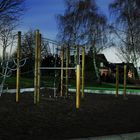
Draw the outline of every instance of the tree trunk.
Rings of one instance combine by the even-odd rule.
[[[100,77],[99,72],[96,61],[96,48],[94,46],[93,51],[93,64],[95,72],[96,78],[97,78],[97,82],[100,82]]]
[[[3,68],[3,72],[2,75],[3,73],[2,80],[0,86],[0,97],[3,92],[3,89],[6,77],[7,77],[8,68],[8,64],[9,64],[7,60],[5,67],[4,65],[5,68]]]

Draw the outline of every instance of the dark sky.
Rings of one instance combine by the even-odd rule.
[[[31,29],[36,30],[34,29],[39,29],[41,33],[42,33],[44,37],[55,40],[56,39],[56,35],[58,31],[56,17],[59,14],[63,14],[63,13],[65,9],[64,4],[64,0],[26,0],[26,8],[28,9],[25,13],[22,18],[21,23],[18,29],[18,30],[22,30],[20,31],[25,32]],[[110,22],[111,18],[108,9],[108,5],[115,0],[95,0],[100,11],[108,17],[108,18]],[[108,61],[113,62],[121,62],[119,58],[116,55],[116,49],[114,48],[110,48],[112,49],[107,49],[102,52],[103,53],[104,53]]]
[[[23,16],[21,22],[20,26],[19,26],[18,30],[20,30],[24,32],[28,31],[30,29],[39,29],[42,34],[46,37],[51,39],[55,39],[58,30],[57,29],[57,23],[56,16],[59,14],[63,13],[65,8],[64,5],[64,0],[26,0],[26,6],[27,10]],[[112,2],[114,0],[95,0],[100,10],[101,11],[109,17],[108,6],[108,4]]]

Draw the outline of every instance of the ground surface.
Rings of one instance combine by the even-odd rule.
[[[128,100],[124,100],[122,95],[118,97],[120,98],[115,98],[114,95],[107,95],[87,94],[85,98],[81,103],[81,108],[78,110],[75,109],[74,96],[69,99],[65,99],[49,100],[44,97],[41,97],[41,102],[37,105],[33,105],[33,94],[22,94],[20,98],[20,103],[15,103],[15,94],[3,94],[0,98],[0,140],[8,140],[12,139],[17,140],[28,140],[32,139],[34,140],[67,139],[73,138],[97,136],[115,134],[123,133],[136,132],[140,131],[140,96],[128,96]]]

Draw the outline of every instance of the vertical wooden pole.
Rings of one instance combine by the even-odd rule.
[[[63,82],[64,76],[63,78],[64,74],[64,69],[63,71],[64,63],[64,48],[62,46],[61,53],[61,84],[60,95],[62,98],[63,94]]]
[[[54,95],[53,95],[55,99],[56,97],[56,91],[57,87],[56,84],[57,86],[56,80],[57,82],[57,71],[58,70],[54,69]],[[57,57],[57,47],[56,49],[54,44],[53,48],[54,50],[53,54],[54,52],[54,67],[58,66],[57,65],[57,59],[56,61]]]
[[[119,79],[119,67],[120,66],[116,65],[116,97],[118,97],[118,91]]]
[[[85,80],[84,82],[85,78],[84,80],[85,74],[85,48],[83,46],[82,51],[82,93],[81,97],[84,98],[84,86]]]
[[[19,102],[19,98],[20,88],[20,56],[21,42],[21,33],[19,30],[18,34],[18,38],[17,51],[17,65],[16,78],[16,102]]]
[[[40,69],[41,55],[41,34],[38,34],[38,38],[37,36],[38,40],[38,63],[37,61],[38,65],[38,66],[37,70],[38,68],[37,73],[38,71],[37,76],[37,81],[38,79],[37,84],[37,102],[39,102],[40,98],[40,76],[41,72],[40,74]]]
[[[79,109],[80,105],[80,65],[77,65],[76,70],[76,109]]]
[[[39,49],[38,45],[39,41],[38,43],[39,30],[37,30],[35,36],[35,40],[36,44],[35,45],[35,65],[34,78],[34,104],[38,103],[37,102],[37,98],[38,86],[38,47]]]
[[[79,49],[80,49],[78,45],[77,48],[77,59],[76,57],[77,61],[76,59],[76,64],[80,65],[80,60]]]
[[[77,54],[76,47],[73,49],[75,49],[74,52],[74,66],[76,66],[77,62]]]
[[[68,57],[69,51],[67,46],[66,51],[66,98],[68,95],[68,69],[67,69],[69,65],[69,55]]]
[[[126,98],[126,73],[127,67],[125,63],[124,68],[124,98]]]

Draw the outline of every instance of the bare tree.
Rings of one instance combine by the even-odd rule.
[[[0,74],[1,74],[1,79],[0,90],[0,95],[3,91],[3,88],[6,77],[10,76],[12,69],[16,70],[15,69],[16,64],[12,66],[10,66],[10,61],[12,49],[15,44],[14,45],[15,34],[14,36],[14,31],[18,24],[20,16],[22,15],[24,10],[25,10],[24,4],[24,0],[0,0],[0,43],[2,51],[2,55],[1,70],[2,70]]]
[[[5,54],[4,54],[7,48],[11,43],[11,41],[13,34],[14,29],[17,27],[18,23],[18,21],[21,15],[22,15],[24,10],[25,10],[24,4],[24,0],[0,0],[0,31],[1,45],[3,49],[3,54],[2,52],[3,58],[4,60],[5,58]]]
[[[18,21],[20,17],[25,9],[24,4],[23,5],[24,1],[25,0],[0,0],[0,32],[1,44],[3,52],[2,55],[3,59],[5,59],[5,53],[7,52],[5,52],[8,47],[11,43],[12,38],[14,29],[17,27],[18,23]]]
[[[16,42],[14,42],[16,38],[14,37],[16,37],[13,33],[14,28],[15,28],[13,23],[12,25],[10,21],[9,23],[6,19],[5,22],[4,20],[2,25],[1,23],[0,30],[0,45],[2,50],[1,69],[0,74],[1,79],[0,90],[0,96],[3,91],[4,83],[5,83],[5,79],[10,76],[13,68],[16,70],[15,68],[17,67],[14,66],[10,66],[11,62],[12,64],[11,59],[13,47],[15,43]]]
[[[2,48],[2,60],[5,61],[6,57],[6,53],[8,53],[7,50],[8,48],[10,52],[11,48],[12,44],[13,46],[13,41],[14,37],[13,32],[15,28],[16,25],[12,24],[6,20],[5,21],[4,19],[3,24],[1,24],[0,29],[0,45]]]
[[[25,7],[23,5],[25,0],[0,0],[0,19],[1,19],[0,21],[4,20],[2,19],[14,20],[14,21],[19,19],[19,18],[25,9]]]
[[[26,58],[25,57],[32,59],[34,59],[35,53],[34,55],[35,45],[35,31],[31,29],[29,29],[22,37],[21,52],[22,57]],[[48,55],[48,41],[44,39],[42,35],[41,40],[41,53],[42,57],[46,57],[44,56]]]
[[[107,21],[105,16],[99,13],[97,6],[94,0],[66,0],[66,9],[64,15],[60,15],[58,16],[59,26],[59,30],[60,28],[59,34],[58,34],[62,42],[67,43],[70,47],[71,45],[75,47],[77,46],[77,55],[79,51],[79,49],[78,51],[80,45],[84,45],[88,46],[89,50],[91,47],[93,51],[93,61],[95,69],[97,79],[99,80],[100,78],[98,70],[96,65],[95,54],[104,48],[105,45],[104,45],[107,40],[106,35],[106,25]]]
[[[118,38],[116,41],[116,45],[117,44],[121,47],[118,47],[119,51],[119,58],[120,56],[127,62],[132,62],[136,67],[139,59],[140,49],[139,43],[140,45],[140,38],[139,40],[140,30],[140,4],[139,0],[116,0],[111,4],[110,5],[111,12],[114,16],[115,15],[116,20],[116,24],[115,25],[112,29],[113,29],[113,31]]]

